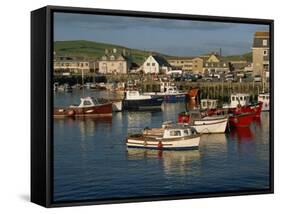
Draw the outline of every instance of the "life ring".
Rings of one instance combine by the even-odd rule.
[[[162,148],[163,150],[163,145],[161,141],[160,140],[157,146],[157,148],[161,150]]]

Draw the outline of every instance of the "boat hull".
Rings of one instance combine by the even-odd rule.
[[[194,128],[195,128],[197,132],[203,134],[220,133],[224,133],[226,130],[227,125],[228,121],[228,119],[226,118],[223,119],[206,121],[202,120],[200,120],[194,121],[194,124],[190,126]]]
[[[84,116],[108,116],[112,115],[112,103],[106,103],[108,104],[103,104],[95,106],[87,107],[76,107],[58,108],[54,108],[54,109],[53,113],[54,117],[65,117]]]
[[[154,97],[150,99],[128,100],[123,100],[123,108],[126,110],[157,110],[161,109],[161,106],[163,102],[163,98],[159,97]]]
[[[181,102],[185,102],[186,98],[186,95],[184,94],[179,94],[175,95],[165,95],[164,97],[164,101],[170,103]]]
[[[249,127],[255,116],[255,113],[242,113],[240,114],[235,114],[229,117],[229,122],[230,126],[235,127]]]
[[[244,113],[251,113],[255,114],[252,116],[256,117],[260,117],[263,105],[262,101],[261,103],[260,101],[259,103],[251,105],[244,106],[240,107],[236,107],[236,108],[229,109],[229,113],[237,114]]]
[[[126,144],[128,148],[139,148],[163,150],[185,150],[198,149],[200,140],[200,135],[196,135],[198,136],[188,137],[183,137],[176,139],[166,139],[158,140],[150,138],[140,137],[128,137],[126,141]]]

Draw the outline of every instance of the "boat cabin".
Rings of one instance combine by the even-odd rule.
[[[100,105],[100,103],[96,98],[90,97],[83,97],[85,98],[80,98],[80,104],[78,105],[73,105],[69,107],[79,107],[77,108],[90,107]]]
[[[218,104],[218,100],[214,99],[202,99],[200,103],[201,107],[201,109],[216,109]]]
[[[263,94],[259,94],[258,97],[258,101],[264,102],[268,102],[270,98],[269,95],[269,93],[265,93]]]
[[[144,95],[139,93],[139,91],[135,90],[128,90],[130,91],[126,91],[125,94],[125,99],[128,100],[140,100],[147,99],[151,99],[151,96],[149,95]]]
[[[242,93],[238,93],[236,94],[232,94],[230,98],[231,100],[230,106],[233,107],[237,107],[239,105],[244,106],[249,105],[250,101],[250,96],[251,95]]]
[[[164,93],[169,94],[175,94],[179,93],[179,91],[176,86],[167,86],[166,88],[165,86]]]
[[[175,124],[170,121],[167,121],[163,123],[161,128],[144,129],[143,134],[147,136],[153,137],[170,139],[172,138],[176,138],[189,136],[197,134],[196,130],[193,128],[187,125],[181,125]]]
[[[163,138],[167,138],[171,139],[172,138],[176,138],[190,136],[196,134],[196,133],[195,129],[189,128],[180,127],[176,128],[177,127],[174,127],[170,128],[166,128],[164,131]]]

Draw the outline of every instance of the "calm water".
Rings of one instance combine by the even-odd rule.
[[[204,135],[201,139],[199,150],[189,151],[167,151],[163,152],[138,149],[127,149],[124,142],[127,134],[137,132],[147,126],[152,127],[159,127],[163,121],[170,120],[176,121],[177,113],[184,111],[184,104],[163,104],[163,111],[155,112],[124,112],[114,113],[112,117],[100,119],[54,119],[54,201],[87,200],[117,198],[172,195],[183,194],[246,190],[269,188],[269,113],[262,113],[261,119],[254,122],[250,128],[244,128],[233,130],[225,134]],[[80,102],[81,91],[70,94],[58,93],[54,95],[54,104],[62,106]],[[106,92],[86,92],[85,95],[95,95],[103,97],[110,97]]]

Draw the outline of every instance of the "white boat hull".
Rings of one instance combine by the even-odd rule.
[[[194,122],[198,122],[193,125],[191,125],[191,127],[195,128],[198,133],[204,134],[219,133],[223,133],[225,132],[228,120],[227,118],[217,122],[203,121],[205,120],[196,121]]]
[[[134,148],[140,148],[166,150],[183,150],[194,149],[198,149],[200,140],[200,135],[198,135],[198,136],[190,138],[182,138],[177,140],[173,139],[169,140],[165,138],[165,141],[157,140],[153,139],[149,140],[143,140],[131,138],[129,137],[126,141],[126,143],[127,147]]]
[[[196,120],[194,121],[194,125],[198,125],[211,124],[219,122],[224,122],[228,120],[228,118],[224,116],[207,116],[200,120]]]

